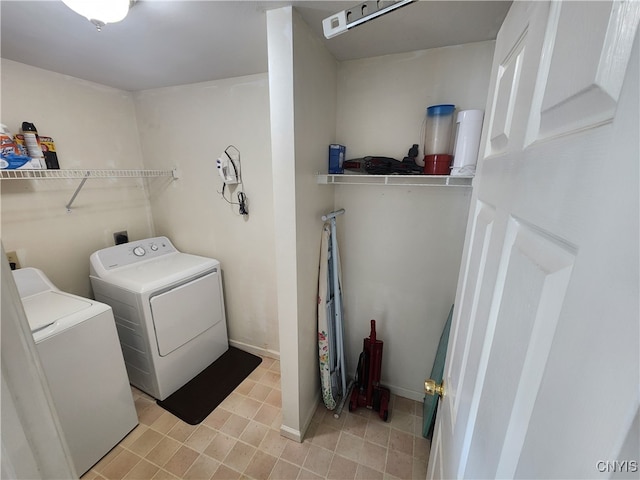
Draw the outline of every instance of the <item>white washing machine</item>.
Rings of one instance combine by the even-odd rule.
[[[223,299],[220,265],[215,259],[179,252],[166,237],[156,237],[114,246],[97,251],[90,256],[90,278],[96,300],[109,304],[113,309],[119,338],[131,384],[159,400],[163,400],[184,385],[228,350],[227,330]]]
[[[87,471],[124,438],[138,424],[138,420],[111,309],[108,305],[60,291],[50,281],[41,270],[33,268],[22,268],[13,273],[58,416],[77,474],[82,475]]]

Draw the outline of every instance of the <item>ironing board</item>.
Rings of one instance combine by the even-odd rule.
[[[328,410],[336,410],[338,415],[343,406],[346,395],[346,379],[344,363],[344,355],[342,313],[342,287],[339,256],[336,235],[335,217],[341,214],[345,211],[340,210],[321,217],[326,222],[322,229],[318,289],[318,340],[320,377],[323,402]]]

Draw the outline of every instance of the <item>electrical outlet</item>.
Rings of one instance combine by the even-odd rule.
[[[18,269],[21,268],[17,253],[15,251],[11,251],[6,253],[7,258],[12,270]]]
[[[124,243],[128,243],[128,234],[126,230],[125,231],[121,231],[113,233],[113,236],[115,245],[123,244]]]

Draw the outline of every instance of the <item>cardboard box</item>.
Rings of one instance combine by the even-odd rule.
[[[51,137],[41,136],[39,138],[44,156],[47,169],[60,169],[55,146],[53,139]]]
[[[344,171],[343,165],[346,151],[346,147],[342,145],[336,144],[329,144],[329,150],[328,173],[331,174],[342,174]]]
[[[54,142],[51,137],[41,136],[37,136],[44,156],[45,165],[41,167],[36,167],[32,166],[28,168],[60,169]],[[16,143],[21,151],[22,154],[27,155],[27,151],[23,134],[16,134],[14,138]],[[32,165],[35,165],[35,158],[32,162]]]

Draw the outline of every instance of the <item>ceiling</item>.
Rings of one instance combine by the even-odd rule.
[[[420,1],[409,4],[329,40],[324,38],[321,22],[324,18],[359,4],[362,0],[340,1],[234,1],[138,0],[124,21],[106,26],[99,33],[89,21],[70,10],[59,0],[36,1],[28,0],[0,0],[0,53],[3,58],[129,91],[187,84],[267,72],[266,22],[265,11],[292,4],[337,60],[349,60],[494,39],[511,3],[507,1]]]

